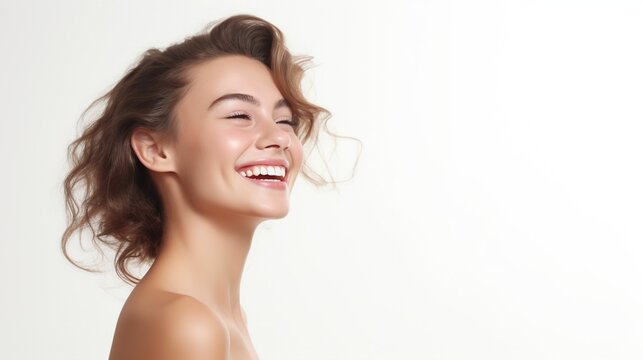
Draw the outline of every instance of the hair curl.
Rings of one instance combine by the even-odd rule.
[[[223,55],[242,55],[259,60],[269,68],[277,87],[292,109],[296,125],[295,130],[302,143],[316,143],[320,124],[328,131],[326,123],[331,114],[326,109],[308,102],[302,94],[301,82],[305,69],[311,58],[306,56],[292,56],[284,43],[284,36],[278,28],[261,18],[244,14],[230,17],[207,26],[205,30],[163,50],[153,48],[146,51],[140,59],[111,90],[91,103],[82,116],[99,103],[105,105],[97,119],[83,130],[83,134],[69,145],[68,153],[72,166],[64,181],[64,193],[69,224],[62,236],[61,246],[64,256],[75,266],[90,272],[94,270],[81,266],[69,256],[67,248],[71,235],[88,227],[91,231],[93,244],[100,250],[101,244],[115,250],[114,266],[119,277],[127,283],[136,284],[141,280],[129,271],[130,261],[146,262],[155,259],[158,254],[163,230],[163,206],[159,195],[146,168],[142,165],[131,148],[130,137],[134,128],[143,127],[175,139],[177,121],[174,109],[188,88],[187,70],[201,63]],[[302,175],[317,186],[330,183],[305,165],[302,170]],[[78,200],[74,190],[80,186],[85,191]]]

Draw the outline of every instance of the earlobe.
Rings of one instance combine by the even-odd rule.
[[[172,158],[169,154],[162,141],[159,135],[147,129],[141,128],[137,128],[132,133],[130,140],[131,147],[139,160],[144,166],[150,170],[157,172],[165,172],[174,171],[174,166]]]

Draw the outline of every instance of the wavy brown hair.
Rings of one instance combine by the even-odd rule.
[[[308,102],[302,94],[301,82],[305,69],[311,58],[306,56],[292,56],[285,45],[283,33],[269,22],[251,15],[237,15],[209,25],[201,32],[163,50],[153,48],[146,51],[140,59],[111,90],[90,104],[83,115],[100,103],[104,106],[99,115],[67,149],[72,166],[64,181],[64,191],[68,220],[68,226],[62,236],[61,246],[64,256],[75,266],[88,271],[96,271],[82,266],[69,256],[67,246],[72,235],[87,228],[91,230],[93,244],[99,249],[102,245],[115,250],[114,266],[119,277],[129,284],[136,284],[141,280],[131,273],[128,266],[131,261],[146,262],[156,259],[163,233],[163,204],[147,170],[140,162],[131,148],[130,137],[135,128],[144,127],[175,140],[177,121],[174,109],[185,93],[189,84],[186,72],[196,65],[223,55],[243,55],[260,61],[269,68],[277,87],[293,111],[296,134],[303,143],[316,142],[321,123],[327,131],[326,123],[331,114],[326,109]],[[329,184],[324,178],[304,165],[302,175],[316,185]],[[75,192],[77,188],[84,190],[80,195]]]

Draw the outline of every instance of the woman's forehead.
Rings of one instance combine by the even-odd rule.
[[[265,101],[273,101],[272,97],[281,97],[273,79],[269,68],[259,61],[244,56],[236,55],[226,55],[203,63],[195,66],[189,72],[190,88],[189,92],[192,92],[194,96],[199,94],[206,97],[219,96],[229,93],[249,93],[258,98],[265,97],[271,97]]]
[[[270,69],[258,60],[238,55],[230,55],[210,60],[195,66],[189,72],[189,81],[188,90],[181,102],[190,104],[186,106],[201,108],[209,110],[217,99],[233,94],[241,94],[254,100],[254,105],[267,105],[271,106],[284,98],[274,82]],[[241,99],[240,95],[237,99]]]
[[[189,71],[189,78],[194,85],[201,85],[208,86],[211,82],[215,81],[219,83],[230,83],[255,84],[268,81],[272,83],[272,76],[269,68],[258,60],[239,55],[225,55],[199,64],[192,67]]]

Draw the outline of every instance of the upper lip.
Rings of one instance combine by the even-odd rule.
[[[289,164],[287,160],[283,159],[276,158],[274,159],[259,159],[244,163],[240,165],[236,168],[237,172],[244,168],[252,166],[257,166],[261,165],[270,166],[282,166],[286,168],[287,171],[289,167]]]

